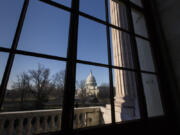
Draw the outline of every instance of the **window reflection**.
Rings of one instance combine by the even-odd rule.
[[[142,3],[141,0],[130,0],[130,1],[139,6],[142,7]]]
[[[143,14],[133,9],[132,10],[132,15],[134,27],[135,33],[147,38],[148,38],[148,36],[146,24],[145,19]]]
[[[144,74],[144,72],[142,75],[144,90],[146,100],[148,115],[149,117],[160,116],[164,114],[162,105],[161,100],[159,89],[157,78],[155,75]]]
[[[151,50],[151,47],[149,42],[145,40],[138,38],[136,38],[137,45],[138,51],[139,60],[141,69],[142,70],[148,71],[155,72],[153,58]]]

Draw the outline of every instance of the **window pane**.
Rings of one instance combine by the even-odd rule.
[[[150,117],[163,115],[164,114],[160,96],[158,83],[157,81],[157,77],[154,75],[145,74],[143,73],[142,75],[144,90],[146,100],[148,115]]]
[[[141,0],[130,0],[130,1],[139,6],[142,7],[142,5]]]
[[[111,123],[111,108],[109,94],[110,93],[109,86],[109,73],[107,68],[98,67],[89,65],[78,64],[77,66],[76,87],[75,101],[74,128],[79,128],[93,126],[97,126],[99,125]]]
[[[128,121],[129,120],[139,119],[140,117],[139,110],[137,93],[136,76],[134,72],[120,70],[118,69],[113,69],[113,74],[114,88],[115,92],[114,90],[115,95],[114,99],[115,109],[115,118],[116,122]]]
[[[133,58],[130,38],[130,35],[126,33],[113,28],[110,28],[111,47],[112,57],[112,61],[114,66],[130,68],[134,68]]]
[[[59,3],[66,6],[71,7],[71,0],[50,0],[58,3]]]
[[[95,22],[90,20],[83,17],[80,17],[79,23],[78,42],[78,59],[95,62],[104,63],[108,63],[107,47],[106,32],[106,26]]]
[[[111,0],[109,0],[109,6],[108,4],[109,8],[110,11],[109,12],[110,16],[109,17],[111,24],[115,25],[121,28],[123,28],[127,30],[129,29],[128,26],[128,22],[127,13],[126,6],[122,3],[117,1]]]
[[[35,52],[42,53],[59,56],[66,57],[67,49],[68,36],[69,24],[69,20],[70,16],[69,12],[63,11],[48,5],[39,1],[33,0],[30,3],[25,21],[19,43],[18,49]]]
[[[0,52],[0,85],[3,77],[3,76],[6,65],[8,57],[8,53]]]
[[[105,0],[80,0],[80,11],[81,11],[92,16],[96,17],[100,19],[105,20]]]
[[[27,110],[34,110],[38,109],[61,108],[62,104],[62,97],[64,89],[64,80],[65,66],[65,62],[50,60],[32,57],[19,55],[16,55],[15,58],[13,66],[7,88],[7,92],[3,106],[5,111]]]
[[[62,105],[64,89],[65,62],[50,60],[45,59],[26,56],[16,55],[15,58],[10,77],[7,88],[4,102],[2,107],[2,111],[13,111],[10,115],[15,119],[19,118],[18,112],[14,112],[15,111],[22,111],[20,115],[23,119],[28,119],[32,118],[32,122],[34,121],[35,123],[40,122],[38,133],[47,132],[54,130],[60,130],[61,126],[60,127],[61,121]],[[50,121],[50,119],[54,119],[54,127],[51,126],[52,123],[46,123],[49,124],[49,128],[44,129],[44,123]],[[36,131],[32,125],[31,130],[34,134]],[[48,121],[44,121],[46,118]],[[24,111],[25,110],[31,110],[29,111]],[[43,130],[39,129],[42,128]]]
[[[153,60],[152,54],[150,46],[150,43],[148,41],[138,38],[136,38],[137,45],[138,49],[139,58],[141,70],[144,70],[148,71],[155,72]]]
[[[2,108],[0,116],[0,119],[5,121],[7,118],[6,116],[8,115],[8,119],[11,122],[21,121],[22,119],[27,125],[27,121],[29,121],[33,124],[29,128],[29,130],[25,130],[25,132],[32,132],[30,134],[47,132],[60,130],[61,128],[62,100],[63,102],[64,84],[65,62],[58,61],[39,58],[27,56],[20,55],[16,55],[15,58],[7,88],[5,97]],[[4,132],[8,132],[8,133],[12,134],[12,131],[9,131],[9,128],[6,128]],[[14,129],[13,134],[19,132]],[[35,126],[39,123],[39,127]],[[10,114],[9,111],[13,111]],[[46,124],[49,127],[45,127]]]
[[[0,46],[10,48],[13,41],[14,36],[18,22],[21,11],[23,4],[24,0],[1,0],[0,3],[0,34]]]
[[[139,12],[133,9],[132,10],[132,14],[134,27],[135,33],[148,38],[148,35],[146,26],[145,19],[143,15],[144,14],[142,14]]]

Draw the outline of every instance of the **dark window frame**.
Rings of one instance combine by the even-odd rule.
[[[73,122],[74,100],[75,87],[76,71],[76,65],[77,63],[81,64],[92,65],[101,67],[105,67],[109,69],[110,96],[111,102],[111,111],[112,123],[109,125],[120,124],[115,122],[114,98],[113,85],[113,74],[111,70],[116,69],[133,72],[137,74],[137,82],[139,91],[138,93],[140,112],[141,117],[139,121],[146,121],[149,119],[147,113],[146,103],[142,81],[141,73],[151,74],[152,75],[156,75],[158,79],[159,86],[161,86],[159,71],[155,55],[153,55],[153,58],[155,66],[155,72],[145,71],[141,70],[139,61],[138,56],[137,46],[135,36],[151,43],[152,53],[154,53],[153,45],[153,36],[149,29],[150,29],[148,22],[146,22],[148,31],[149,38],[147,38],[137,34],[134,32],[132,16],[131,12],[132,8],[140,12],[145,16],[145,20],[149,20],[147,16],[147,12],[144,8],[140,7],[133,3],[128,0],[115,0],[121,2],[125,4],[127,10],[128,18],[128,22],[130,27],[129,31],[120,27],[114,25],[109,23],[108,6],[108,0],[104,0],[105,2],[105,6],[106,20],[104,21],[100,19],[95,17],[79,11],[79,0],[72,0],[72,7],[67,7],[61,4],[54,2],[50,0],[38,0],[52,6],[55,8],[59,8],[60,10],[64,10],[70,12],[71,16],[70,15],[69,37],[67,54],[66,58],[62,57],[32,52],[20,50],[16,50],[25,18],[28,6],[29,6],[29,0],[24,0],[24,4],[21,13],[16,31],[13,42],[11,48],[0,47],[0,52],[5,52],[9,53],[8,61],[7,62],[3,76],[2,81],[0,88],[0,108],[2,107],[7,85],[12,67],[14,60],[15,55],[18,54],[29,56],[37,57],[67,62],[66,66],[65,85],[65,89],[63,105],[62,120],[62,131],[73,130]],[[106,26],[107,41],[108,57],[108,64],[105,64],[87,61],[77,59],[77,50],[78,42],[77,44],[78,32],[78,26],[79,16],[82,16],[98,23],[102,24]],[[133,55],[135,59],[135,69],[123,67],[120,67],[112,65],[112,59],[110,39],[110,27],[115,29],[126,33],[130,35],[133,51]],[[142,0],[143,5],[147,5],[146,4],[145,0]],[[161,87],[160,89],[160,94],[161,93]],[[162,101],[163,105],[164,102]],[[164,111],[165,110],[163,106]],[[166,112],[165,113],[166,116]]]

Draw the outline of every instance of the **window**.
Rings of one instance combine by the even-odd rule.
[[[18,2],[14,4],[10,1],[0,1],[1,18],[7,17],[7,20],[0,22],[0,26],[4,30],[0,32],[0,79],[1,83],[0,92],[0,104],[1,110],[0,115],[0,119],[5,128],[2,133],[12,133],[17,131],[31,133],[40,133],[80,128],[110,124],[121,123],[122,121],[143,120],[152,117],[164,115],[161,99],[158,71],[155,65],[155,56],[153,55],[151,41],[148,31],[141,1],[130,0],[79,0],[73,1],[69,0],[65,1],[57,0],[20,0],[25,3]],[[12,9],[7,12],[4,7],[8,7],[14,5]],[[12,23],[11,25],[5,22]],[[13,119],[10,118],[18,116]],[[3,117],[9,115],[9,117]]]
[[[1,28],[0,36],[1,34],[0,41],[1,39],[0,44],[1,47],[5,47],[10,48],[13,41],[13,39],[18,22],[22,8],[23,4],[23,1],[19,0],[20,1],[15,1],[11,2],[11,0],[4,0],[0,2],[4,4],[0,4],[0,13],[1,23],[0,30]],[[12,10],[7,10],[10,9]]]

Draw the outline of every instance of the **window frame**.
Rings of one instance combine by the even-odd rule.
[[[111,108],[111,113],[112,123],[107,125],[122,124],[124,123],[119,123],[115,122],[114,94],[113,89],[113,75],[112,70],[117,69],[125,71],[131,71],[137,74],[137,86],[139,90],[137,94],[138,94],[139,107],[140,111],[140,121],[146,121],[151,118],[149,118],[147,113],[146,102],[142,80],[141,73],[156,75],[158,79],[160,94],[164,112],[164,115],[166,115],[164,104],[162,97],[162,91],[160,77],[155,53],[153,44],[154,42],[152,32],[151,34],[148,21],[150,21],[147,16],[148,14],[145,8],[140,7],[133,3],[128,0],[113,0],[118,1],[126,5],[129,28],[131,29],[127,30],[122,28],[114,25],[109,22],[108,7],[108,0],[104,0],[105,8],[105,16],[106,20],[104,21],[95,17],[80,11],[79,10],[79,0],[72,0],[72,4],[70,8],[63,5],[53,1],[49,0],[38,0],[56,8],[70,12],[70,19],[68,43],[67,58],[56,56],[38,53],[20,50],[17,50],[18,42],[20,37],[28,6],[29,6],[29,0],[24,0],[23,8],[22,9],[17,28],[15,33],[13,42],[11,48],[0,47],[0,52],[5,52],[9,53],[8,59],[2,79],[2,82],[0,88],[0,109],[2,106],[5,95],[7,85],[11,71],[14,60],[16,54],[18,54],[43,58],[61,61],[66,61],[65,85],[65,89],[63,102],[62,121],[62,132],[66,131],[68,132],[72,130],[79,130],[77,129],[73,129],[74,100],[75,91],[76,69],[76,65],[77,63],[81,64],[92,65],[101,67],[105,67],[109,69],[110,96]],[[79,16],[81,16],[106,26],[106,32],[108,56],[108,64],[105,64],[87,61],[77,59],[77,50],[78,42],[77,44],[78,34]],[[131,45],[133,49],[133,54],[135,62],[135,69],[123,67],[114,66],[112,63],[112,59],[110,37],[110,27],[115,29],[126,33],[130,35]],[[140,64],[138,56],[138,52],[137,48],[136,37],[147,41],[151,44],[151,48],[153,55],[152,54],[155,68],[155,72],[146,71],[140,70]],[[149,38],[144,37],[135,33],[133,23],[132,16],[131,12],[132,8],[140,12],[144,15],[146,24]],[[141,0],[142,4],[146,5],[145,0]]]

